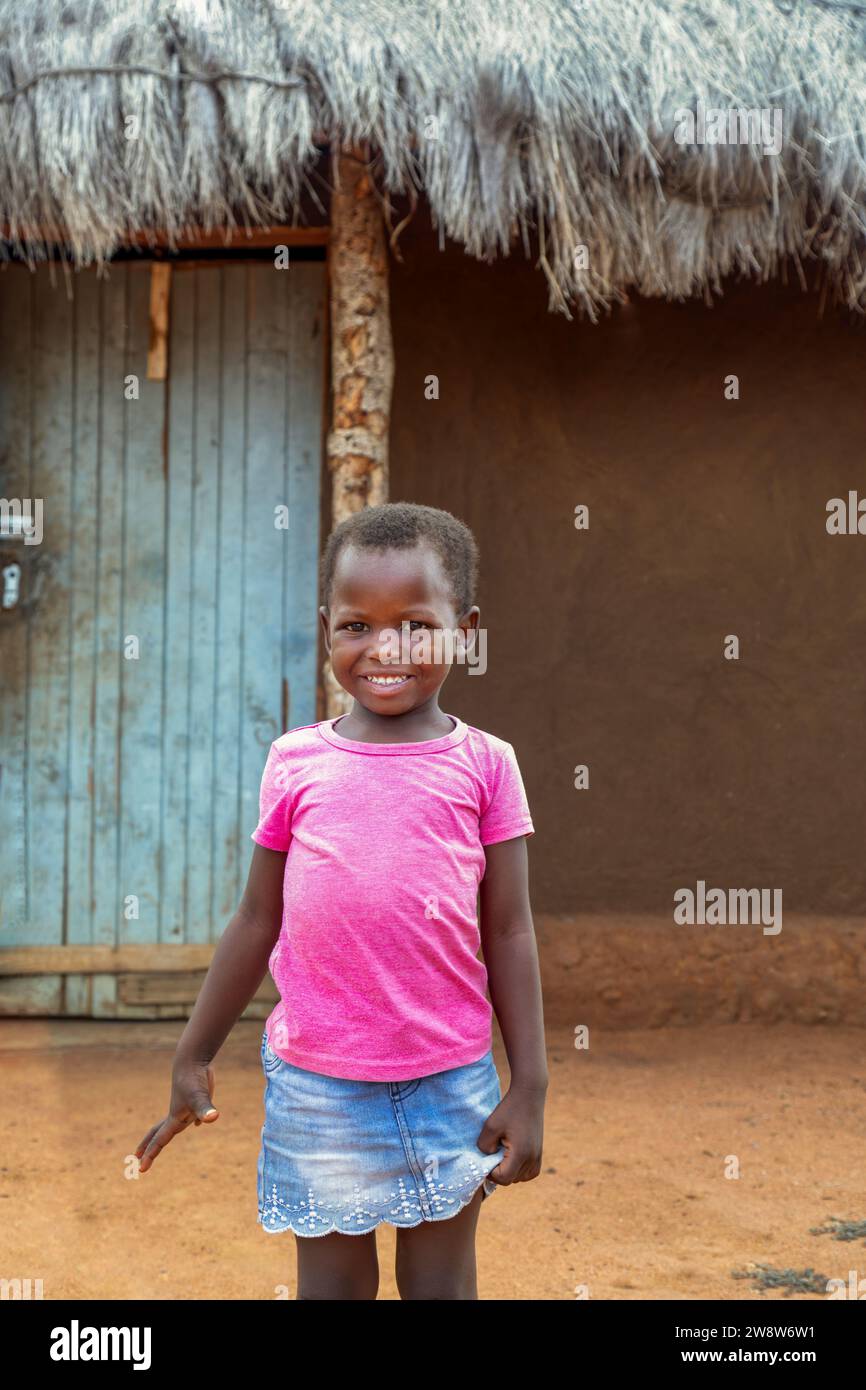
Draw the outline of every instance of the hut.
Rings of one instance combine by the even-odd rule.
[[[598,0],[324,0],[0,0],[0,492],[2,720],[0,724],[0,1012],[137,1017],[184,1014],[242,883],[263,758],[277,732],[341,710],[316,643],[317,557],[324,528],[356,508],[401,497],[449,508],[474,527],[483,553],[482,621],[491,633],[486,681],[455,671],[446,706],[516,745],[537,822],[532,874],[552,971],[591,973],[598,1006],[623,1019],[622,960],[635,971],[629,1021],[686,1018],[710,962],[684,967],[674,939],[639,924],[667,917],[679,884],[783,887],[789,911],[823,919],[826,930],[792,966],[801,987],[755,981],[746,1001],[720,985],[712,1005],[723,1018],[804,1010],[863,1021],[853,953],[866,900],[859,830],[864,807],[861,493],[866,285],[866,24],[860,7],[825,2]],[[813,990],[817,950],[850,962],[850,979]],[[649,967],[678,974],[680,991],[655,1007],[642,985]],[[830,533],[827,504],[840,497],[853,507],[853,534]],[[616,930],[568,932],[576,912],[617,917]]]

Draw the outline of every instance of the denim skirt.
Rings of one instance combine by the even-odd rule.
[[[484,1200],[497,1186],[487,1175],[506,1157],[503,1146],[486,1155],[475,1144],[484,1123],[501,1099],[500,1083],[490,1049],[480,1060],[457,1068],[394,1083],[337,1078],[302,1069],[281,1058],[272,1050],[264,1033],[260,1054],[265,1079],[264,1116],[258,1165],[258,1220],[267,1232],[293,1231],[297,1236],[318,1236],[336,1232],[365,1235],[382,1222],[400,1228],[453,1217],[481,1187]]]

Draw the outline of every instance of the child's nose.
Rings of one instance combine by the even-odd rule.
[[[393,645],[393,635],[389,635],[389,630],[383,630],[372,638],[367,650],[367,655],[381,664],[387,664]]]

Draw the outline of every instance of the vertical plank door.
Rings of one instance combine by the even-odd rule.
[[[9,266],[0,276],[0,498],[42,500],[44,537],[38,546],[0,536],[0,560],[22,564],[19,604],[0,613],[0,972],[4,952],[38,946],[62,951],[43,974],[0,974],[0,1012],[146,1017],[172,1009],[124,996],[116,969],[80,970],[63,965],[76,947],[158,947],[213,944],[238,900],[251,854],[261,772],[273,737],[316,718],[318,564],[325,299],[324,264],[307,261],[279,271],[269,262],[176,265],[172,271],[168,368],[165,380],[148,380],[149,265],[131,262],[112,265],[107,276]]]

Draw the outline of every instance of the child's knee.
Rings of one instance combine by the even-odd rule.
[[[399,1272],[396,1280],[401,1301],[440,1301],[473,1300],[477,1299],[477,1283],[474,1269],[470,1271],[445,1271],[413,1270]]]
[[[315,1291],[298,1291],[296,1295],[296,1301],[376,1301],[378,1286],[378,1281],[374,1287],[365,1288],[350,1284],[329,1284],[326,1288]]]
[[[375,1300],[378,1292],[379,1278],[378,1258],[375,1242],[365,1236],[336,1235],[320,1237],[298,1237],[297,1242],[297,1286],[296,1300],[334,1300],[338,1301],[363,1300]]]
[[[379,1281],[378,1271],[344,1271],[334,1269],[330,1271],[317,1271],[314,1276],[299,1278],[296,1300],[313,1301],[355,1301],[376,1300]]]

